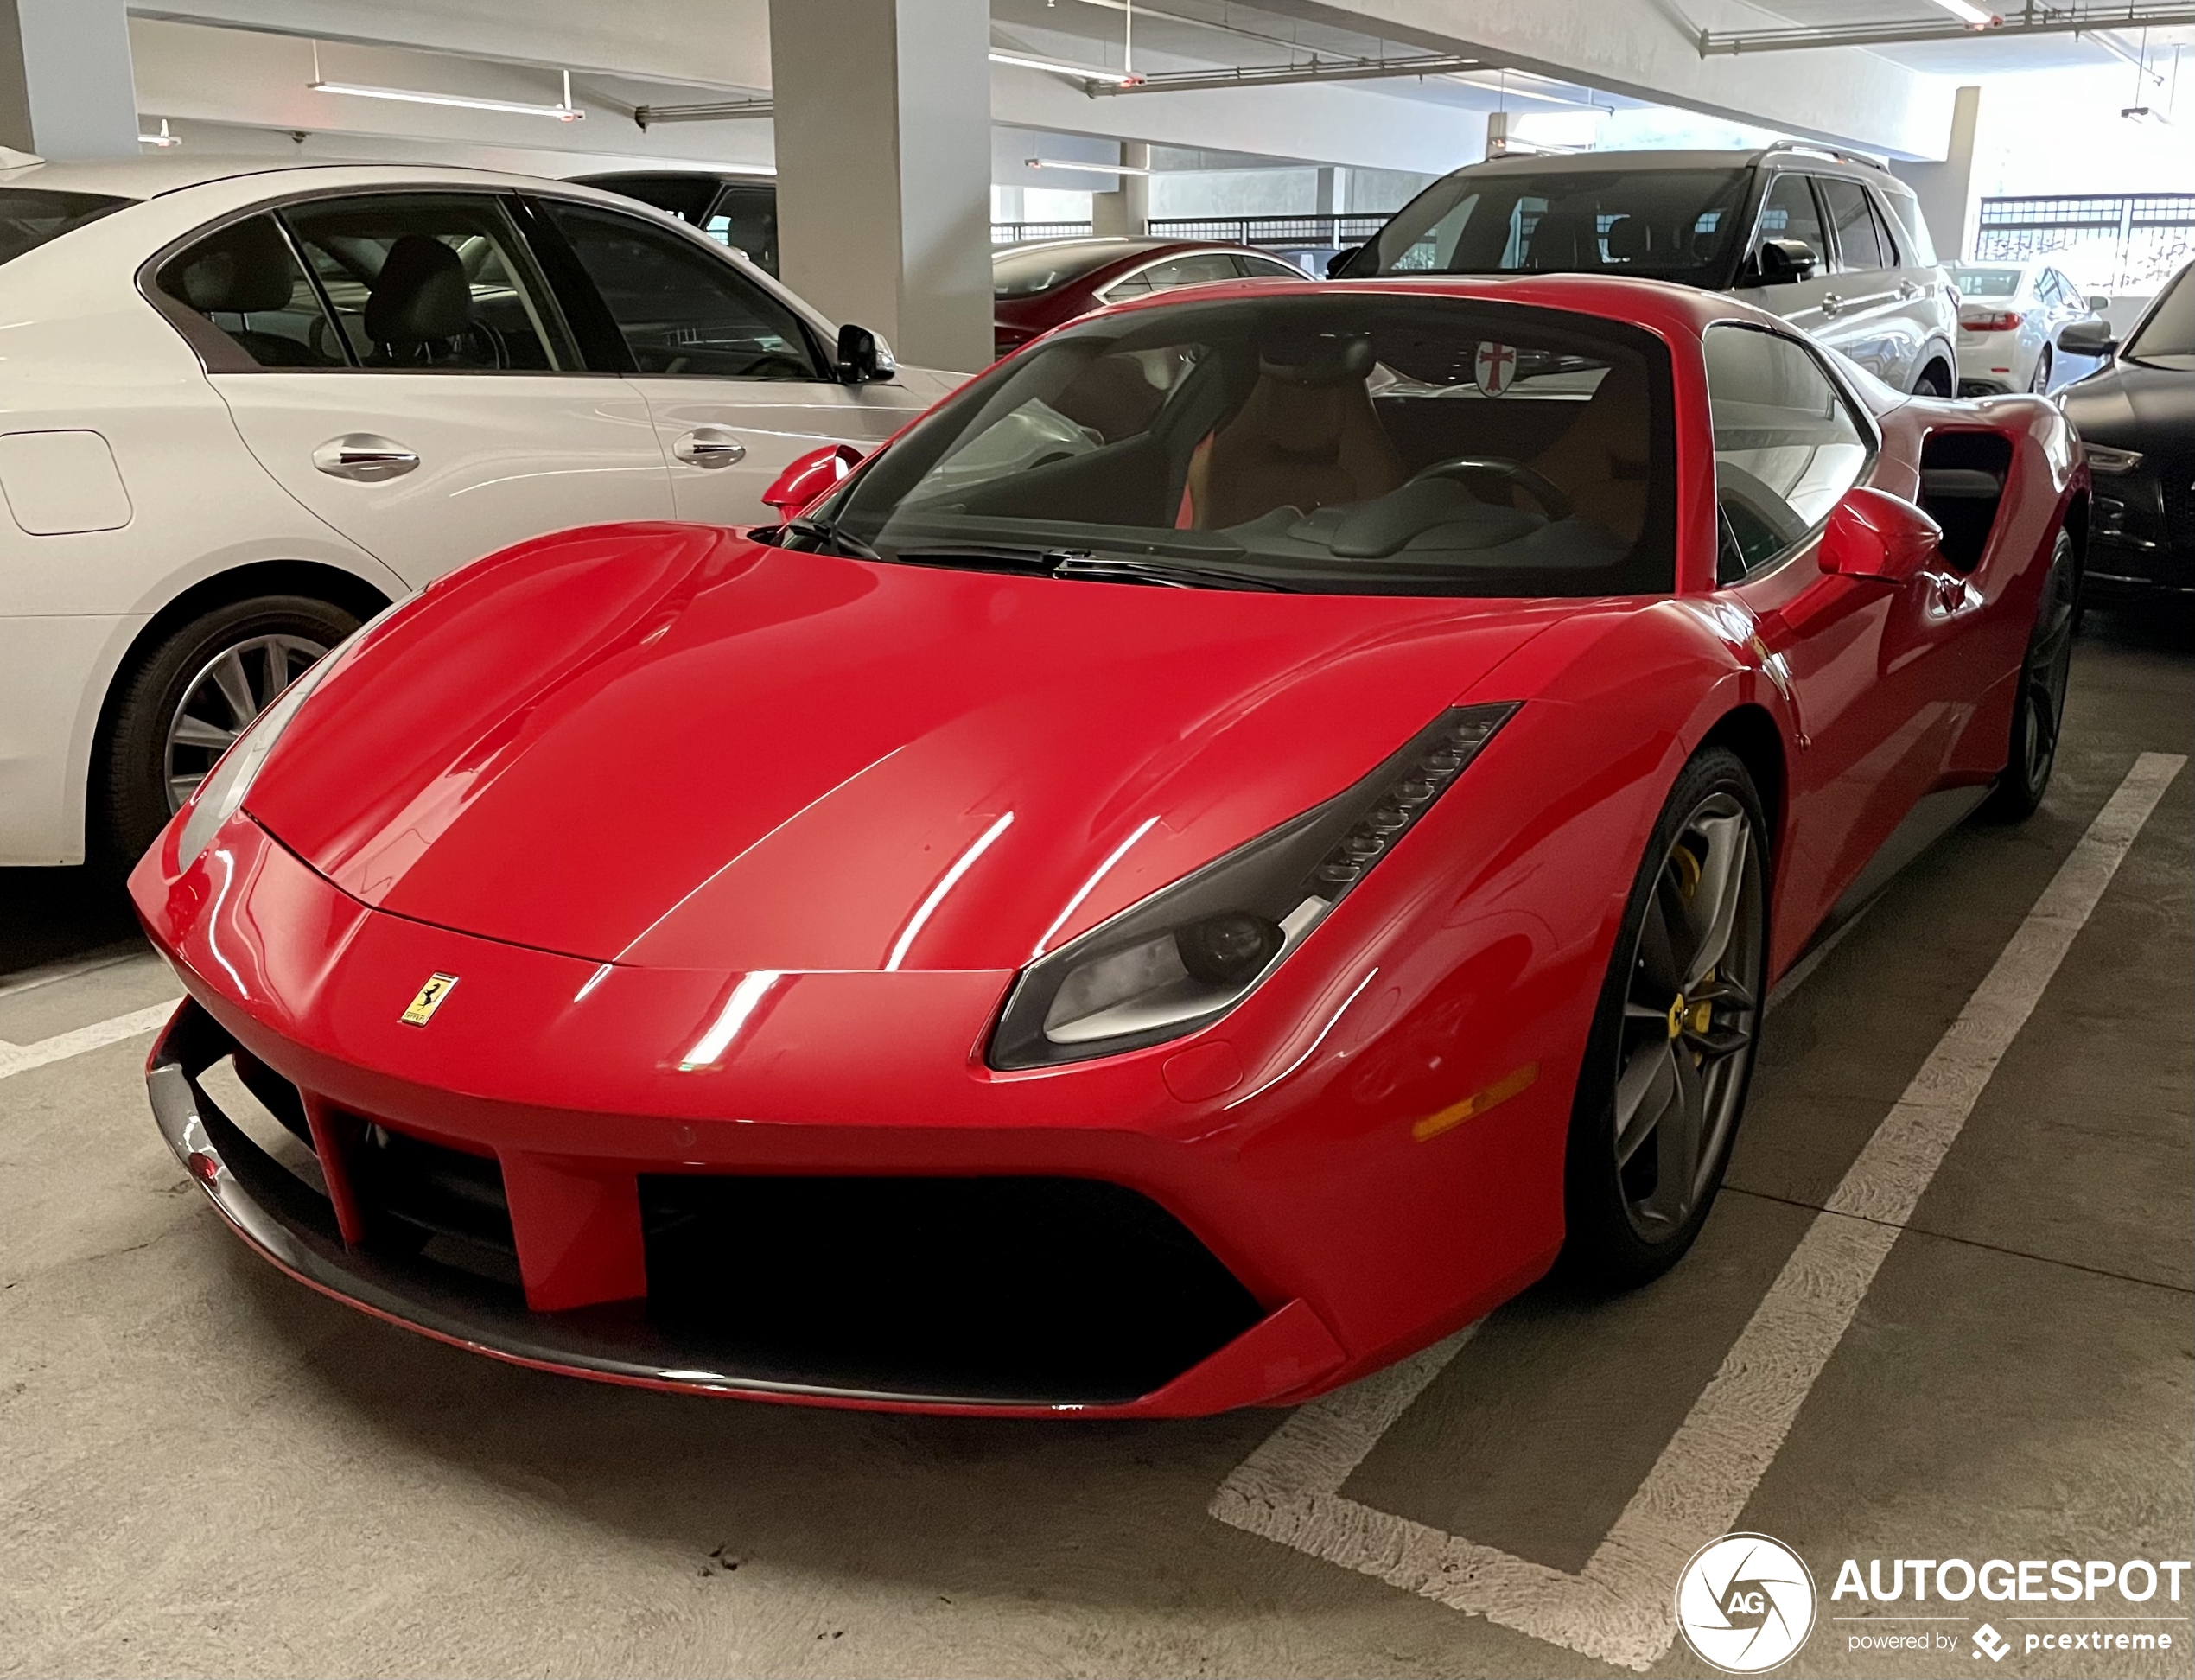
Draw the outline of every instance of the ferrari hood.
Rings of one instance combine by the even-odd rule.
[[[449,576],[353,647],[303,707],[245,800],[250,816],[349,894],[393,914],[601,963],[727,970],[1009,969],[1358,780],[1448,703],[1503,696],[1488,673],[1570,605],[1198,591],[876,563],[767,548],[716,528],[632,525],[545,538]]]

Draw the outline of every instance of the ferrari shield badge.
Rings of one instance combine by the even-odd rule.
[[[1514,347],[1494,341],[1480,341],[1477,347],[1474,361],[1474,376],[1479,387],[1490,398],[1503,395],[1513,384],[1517,374],[1517,354]]]
[[[457,983],[459,977],[450,974],[436,972],[421,987],[402,1015],[401,1019],[404,1023],[419,1027],[427,1025],[449,993]]]

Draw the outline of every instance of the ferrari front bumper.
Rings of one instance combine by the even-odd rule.
[[[668,1289],[642,1298],[550,1312],[530,1310],[522,1290],[473,1270],[382,1244],[346,1242],[334,1199],[275,1157],[209,1095],[199,1075],[241,1049],[206,1010],[187,999],[153,1048],[147,1079],[156,1122],[171,1149],[236,1233],[262,1257],[296,1280],[372,1315],[443,1342],[523,1365],[625,1384],[829,1405],[1013,1415],[1184,1416],[1278,1397],[1336,1369],[1344,1356],[1315,1314],[1300,1300],[1263,1313],[1200,1249],[1203,1291],[1220,1313],[1238,1312],[1242,1327],[1219,1346],[1146,1393],[1091,1374],[1097,1365],[1040,1375],[1021,1392],[1010,1379],[957,1380],[949,1362],[931,1361],[927,1383],[920,1359],[864,1372],[839,1360],[835,1378],[787,1358],[784,1342],[735,1338],[662,1312]]]

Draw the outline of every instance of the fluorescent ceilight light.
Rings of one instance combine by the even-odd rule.
[[[718,1064],[769,991],[783,976],[782,971],[758,970],[745,974],[735,985],[720,1015],[678,1064],[680,1072],[693,1072]]]
[[[933,913],[966,872],[1008,828],[1015,818],[1011,811],[1002,815],[959,856],[926,896],[896,940],[884,966],[887,971],[898,971],[913,943]]]
[[[353,97],[512,114],[550,117],[568,123],[584,119],[585,112],[573,105],[569,70],[562,72],[562,101],[555,105],[477,98],[409,89],[324,80],[321,75],[319,42],[313,42],[313,78],[308,84],[309,91]]]
[[[585,112],[568,106],[517,102],[437,93],[423,91],[322,81],[309,83],[309,90],[324,93],[520,115],[550,117],[567,122],[583,120]]]
[[[1449,73],[1448,79],[1485,91],[1497,92],[1510,97],[1522,98],[1578,108],[1602,109],[1592,99],[1553,93],[1502,81],[1466,73]]]
[[[1152,176],[1161,172],[1151,169],[1121,164],[1059,159],[1031,158],[1027,161],[1028,168],[1040,169],[1062,169],[1118,175]]]
[[[1104,82],[1122,86],[1133,86],[1142,79],[1135,75],[1104,67],[1067,63],[994,49],[988,54],[990,62],[1059,74],[1082,80]]]
[[[1984,29],[2000,27],[2003,22],[2002,17],[1969,0],[1935,0],[1935,3],[1971,28]]]

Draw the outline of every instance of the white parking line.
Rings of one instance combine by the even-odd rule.
[[[17,971],[0,980],[0,1001],[68,979],[124,966],[158,967],[160,959],[139,942],[119,946],[110,946],[86,956],[60,961]]]
[[[1571,1575],[1365,1505],[1339,1491],[1384,1434],[1463,1346],[1470,1330],[1297,1411],[1224,1482],[1209,1507],[1218,1519],[1591,1658],[1644,1670],[1661,1658],[1674,1638],[1670,1603],[1679,1569],[1695,1549],[1734,1526],[1997,1065],[2028,1018],[2165,790],[2186,761],[2182,755],[2143,753],[2092,823],[1809,1229],[1711,1380],[1580,1575]]]
[[[112,1044],[156,1029],[167,1022],[181,1001],[180,997],[22,1046],[0,1041],[0,1079]]]

